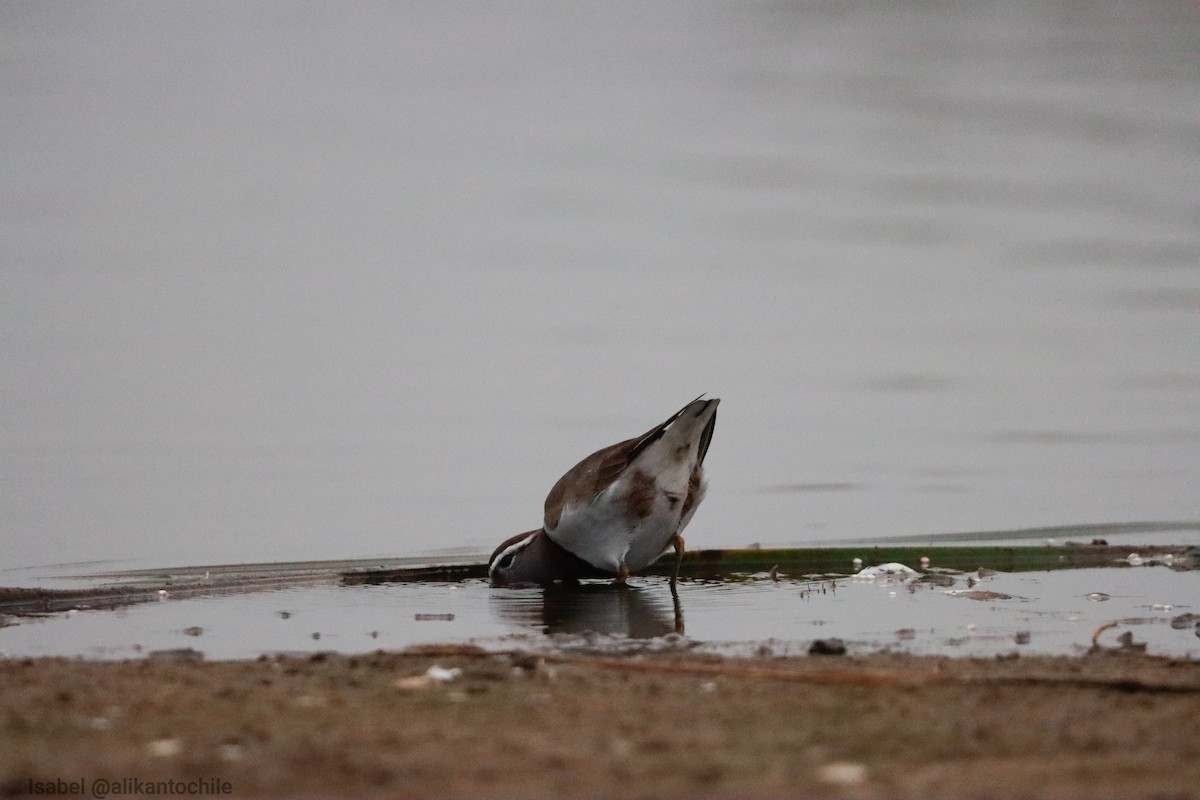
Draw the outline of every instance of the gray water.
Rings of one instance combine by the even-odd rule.
[[[1200,8],[1188,2],[811,3],[638,2],[597,4],[6,3],[0,6],[0,566],[90,561],[137,565],[370,557],[454,549],[485,552],[506,535],[538,525],[544,495],[563,470],[594,449],[645,430],[702,391],[724,399],[709,461],[710,496],[687,532],[692,546],[791,543],[1087,523],[1200,520]]]
[[[802,655],[817,640],[840,639],[852,654],[892,650],[909,653],[975,657],[1010,654],[1080,655],[1097,643],[1105,649],[1119,649],[1122,635],[1154,655],[1200,659],[1200,620],[1195,573],[1145,566],[988,575],[974,582],[971,575],[954,575],[950,588],[906,580],[864,580],[850,577],[813,581],[790,575],[782,580],[681,581],[677,608],[663,578],[637,578],[627,587],[595,582],[575,589],[493,589],[479,579],[457,583],[311,587],[177,599],[168,593],[161,601],[112,610],[85,610],[9,619],[0,632],[0,657],[61,656],[96,658],[156,657],[165,651],[189,649],[214,659],[253,658],[265,653],[367,652],[430,643],[468,643],[494,650],[574,651],[620,653],[692,649],[729,655]]]

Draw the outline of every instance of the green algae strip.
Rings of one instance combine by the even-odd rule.
[[[397,582],[449,582],[487,578],[487,565],[477,557],[454,556],[426,558],[376,559],[197,566],[101,573],[75,577],[104,581],[103,585],[68,589],[0,587],[0,614],[19,615],[53,613],[74,609],[112,609],[140,603],[329,583],[359,584]],[[1040,571],[1089,567],[1130,567],[1129,555],[1136,553],[1143,563],[1169,564],[1174,569],[1200,569],[1200,548],[1193,546],[1110,546],[1106,545],[984,546],[863,544],[856,546],[786,548],[703,549],[686,552],[679,571],[683,579],[737,581],[778,568],[778,574],[794,580],[827,578],[852,575],[857,569],[896,561],[917,570],[948,569],[969,572],[981,568],[1007,572]],[[669,553],[639,575],[669,576],[675,560]]]
[[[680,576],[689,579],[729,580],[777,568],[789,577],[849,575],[864,567],[895,562],[920,570],[925,566],[966,572],[982,568],[1006,572],[1041,571],[1076,568],[1129,566],[1128,556],[1135,553],[1142,559],[1162,559],[1195,568],[1193,550],[1180,546],[1148,546],[1124,547],[1101,545],[1027,546],[893,546],[866,545],[813,548],[747,549],[707,549],[686,552],[680,567]],[[357,570],[343,573],[342,578],[345,583],[370,583],[404,581],[451,581],[487,577],[486,563],[448,565],[432,565],[376,570]],[[669,554],[639,574],[664,576],[671,573],[675,559]]]

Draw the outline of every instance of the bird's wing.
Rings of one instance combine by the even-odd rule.
[[[629,439],[599,450],[583,459],[560,478],[546,498],[544,509],[544,527],[551,535],[558,526],[564,508],[589,503],[619,478],[640,453],[659,439],[663,433],[695,400],[693,400],[667,419],[640,436]],[[707,438],[711,438],[711,431],[707,431]]]

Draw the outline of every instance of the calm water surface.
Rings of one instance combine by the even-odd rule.
[[[644,430],[703,390],[725,400],[708,465],[713,487],[687,535],[694,546],[787,543],[1098,522],[1200,520],[1200,9],[1193,3],[652,3],[544,4],[3,4],[0,20],[0,567],[95,561],[125,566],[404,555],[456,547],[477,553],[538,522],[545,493],[563,471],[592,450]],[[381,620],[349,628],[346,607],[382,595],[400,603],[408,589],[390,587],[207,600],[40,625],[92,630],[95,648],[137,620],[159,641],[188,625],[246,624],[244,637],[203,639],[215,652],[242,653],[259,625],[296,633],[265,636],[271,648],[371,646],[405,639]],[[482,636],[527,629],[519,601],[468,584],[429,604]],[[756,592],[691,586],[684,594],[688,623],[704,639],[730,636],[704,609],[734,599],[755,611]],[[833,598],[794,600],[808,617],[832,620],[850,587]],[[961,600],[944,601],[981,619],[1009,613]],[[778,636],[809,637],[799,620]],[[224,602],[256,611],[220,617]]]
[[[1152,654],[1200,658],[1200,607],[1197,603],[1196,574],[1148,566],[973,576],[955,575],[951,586],[845,577],[820,581],[752,579],[738,582],[681,582],[677,609],[663,579],[641,578],[624,588],[598,582],[575,589],[491,589],[483,582],[304,588],[156,602],[110,611],[81,611],[23,618],[0,630],[0,656],[62,655],[95,658],[137,658],[158,650],[193,648],[209,658],[252,658],[272,652],[367,652],[433,642],[469,642],[491,649],[513,649],[620,652],[686,648],[735,655],[803,655],[815,639],[841,638],[852,654],[888,649],[921,654],[980,656],[1012,653],[1074,655],[1086,652],[1101,625],[1118,623],[1101,634],[1101,646],[1118,648],[1121,634],[1130,634]]]

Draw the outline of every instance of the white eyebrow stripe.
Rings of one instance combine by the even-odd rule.
[[[530,544],[537,532],[533,532],[524,538],[516,542],[497,554],[489,566],[488,576],[492,576],[496,567],[505,556],[516,552],[524,548]]]

